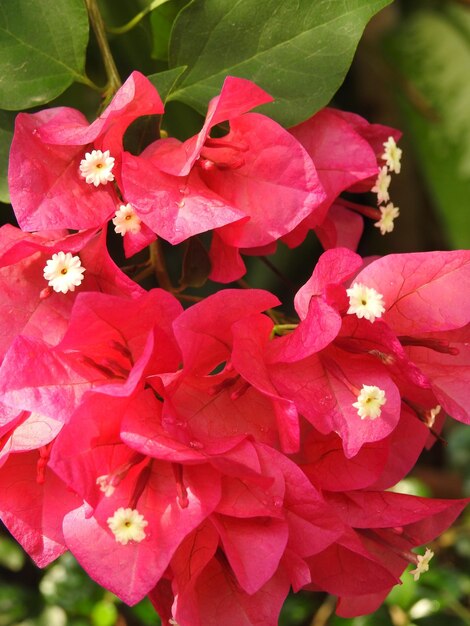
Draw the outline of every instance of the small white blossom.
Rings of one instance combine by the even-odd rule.
[[[115,491],[115,487],[112,483],[110,479],[109,475],[102,475],[96,479],[96,483],[99,487],[102,492],[104,493],[105,497],[110,497]]]
[[[394,221],[399,215],[399,208],[394,206],[391,202],[385,206],[380,206],[379,209],[381,213],[381,219],[374,223],[374,226],[380,229],[381,234],[384,235],[393,231],[394,227]]]
[[[388,168],[385,166],[379,169],[380,170],[374,186],[371,190],[373,193],[377,193],[377,204],[380,204],[384,202],[388,202],[389,198],[390,198],[388,190],[391,182],[391,177],[388,172]]]
[[[81,160],[79,170],[80,168],[80,175],[85,179],[88,184],[92,184],[96,187],[101,184],[104,185],[114,180],[114,176],[112,172],[115,161],[114,157],[111,157],[108,149],[104,153],[100,150],[94,150],[90,153],[86,153],[85,158]]]
[[[148,524],[144,517],[135,509],[120,507],[115,512],[113,516],[107,519],[107,523],[110,529],[113,533],[117,542],[123,545],[127,545],[129,541],[140,542],[147,536],[144,529]]]
[[[439,415],[441,411],[441,407],[440,405],[436,405],[435,407],[430,409],[426,411],[425,412],[424,417],[425,415],[426,424],[429,428],[433,427],[437,416]]]
[[[121,234],[123,236],[127,233],[136,234],[140,232],[141,228],[141,220],[136,214],[132,206],[129,203],[125,205],[120,205],[119,209],[116,211],[115,216],[112,221],[115,227],[114,230],[117,234]]]
[[[61,292],[65,294],[69,291],[74,291],[76,287],[80,285],[83,280],[83,274],[86,270],[81,265],[79,256],[74,256],[69,252],[65,253],[61,251],[52,256],[47,262],[44,268],[43,273],[44,278],[48,281],[48,285],[53,288],[55,292]]]
[[[354,314],[359,318],[364,318],[373,323],[376,318],[380,318],[385,311],[383,304],[383,296],[374,289],[366,286],[360,283],[354,283],[352,287],[346,290],[346,292],[349,298],[349,308],[347,312],[349,314]]]
[[[401,170],[401,162],[402,150],[398,148],[394,139],[391,135],[383,144],[385,152],[380,156],[385,161],[387,166],[389,170],[399,174]]]
[[[434,552],[427,547],[424,555],[417,555],[417,559],[418,561],[417,566],[414,570],[410,570],[409,574],[413,574],[414,581],[418,581],[421,575],[429,570],[429,563],[431,559],[434,555]]]
[[[357,409],[358,414],[361,419],[369,418],[369,419],[374,420],[381,416],[381,408],[386,402],[385,391],[376,386],[363,385],[356,402],[351,405]]]

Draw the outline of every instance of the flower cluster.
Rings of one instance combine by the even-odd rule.
[[[470,251],[390,255],[365,264],[355,251],[363,222],[341,192],[374,191],[386,202],[388,171],[399,172],[398,132],[328,108],[290,131],[251,109],[271,98],[247,79],[227,78],[220,94],[212,100],[201,133],[181,143],[173,138],[158,139],[137,156],[123,150],[123,133],[138,116],[163,113],[163,104],[151,83],[135,71],[96,121],[90,125],[78,111],[62,107],[18,116],[9,167],[12,203],[21,229],[8,225],[0,229],[0,270],[3,310],[12,312],[0,335],[0,518],[40,567],[69,549],[92,577],[131,605],[149,594],[165,625],[198,626],[210,623],[273,626],[289,589],[321,590],[338,596],[337,614],[348,617],[369,612],[378,607],[410,562],[415,578],[428,569],[432,551],[417,555],[412,550],[431,541],[453,522],[467,502],[424,499],[388,490],[410,471],[422,450],[438,435],[445,413],[470,424]],[[278,297],[259,289],[223,289],[184,310],[176,295],[159,288],[147,291],[116,267],[106,248],[106,225],[122,236],[127,256],[143,249],[159,237],[175,245],[199,233],[211,231],[212,280],[227,283],[245,272],[242,256],[271,253],[280,239],[295,248],[312,228],[327,249],[294,299],[295,319],[280,314]],[[224,121],[230,125],[227,135],[212,139],[210,130]],[[390,210],[380,230],[390,232]]]

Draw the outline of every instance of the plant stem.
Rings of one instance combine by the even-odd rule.
[[[163,249],[160,238],[149,245],[150,253],[150,260],[159,285],[163,289],[173,293],[174,290],[167,271],[165,260],[163,253]]]
[[[75,79],[75,81],[84,85],[100,93],[103,91],[103,88],[97,85],[90,79],[89,79],[87,75],[83,74],[84,75],[77,75]]]
[[[334,611],[336,601],[334,597],[329,595],[327,597],[314,616],[311,622],[310,626],[324,626],[328,623],[329,619]]]
[[[107,77],[107,83],[104,90],[104,107],[121,85],[121,80],[112,55],[106,36],[104,23],[98,7],[97,0],[85,0],[90,22],[94,31],[104,64]]]
[[[279,271],[277,267],[265,256],[262,256],[258,258],[262,262],[283,282],[286,286],[292,290],[296,289],[295,288],[291,281]]]
[[[119,27],[106,27],[106,30],[111,33],[116,35],[125,34],[137,25],[146,15],[159,6],[169,1],[167,0],[153,0],[148,6],[136,15],[127,23]]]
[[[341,205],[371,219],[377,220],[381,218],[381,214],[379,210],[375,208],[369,206],[363,205],[353,202],[341,197],[339,197],[336,202]]]
[[[277,324],[273,327],[272,331],[273,333],[278,335],[282,335],[289,331],[294,330],[298,327],[298,326],[297,322],[293,324]]]

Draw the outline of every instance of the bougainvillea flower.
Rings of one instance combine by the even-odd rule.
[[[186,310],[175,322],[174,330],[182,353],[185,370],[208,375],[216,366],[230,358],[232,342],[231,326],[239,320],[278,305],[279,301],[276,296],[266,291],[253,289],[243,291],[232,289],[227,289],[219,292]]]
[[[363,263],[361,257],[346,248],[338,248],[325,252],[318,261],[309,280],[299,289],[294,298],[294,307],[300,319],[300,323],[292,333],[280,338],[269,346],[269,354],[268,359],[273,362],[278,361],[297,361],[323,349],[336,337],[341,327],[341,317],[339,312],[344,306],[345,297],[343,284],[354,275]]]
[[[306,149],[313,160],[319,176],[326,193],[326,206],[322,205],[325,211],[339,194],[359,182],[377,176],[378,170],[376,153],[368,140],[354,126],[337,111],[329,107],[320,111],[308,120],[290,129],[291,134],[298,139]],[[387,128],[383,134],[384,139],[389,136],[392,129]],[[321,223],[325,213],[318,219],[317,224]]]
[[[308,559],[315,588],[340,596],[337,613],[342,616],[353,616],[360,612],[370,612],[376,609],[409,563],[418,561],[411,550],[432,540],[451,524],[467,504],[467,500],[435,500],[389,492],[377,492],[358,491],[346,493],[324,494],[345,524],[349,524],[353,532],[345,533],[338,541],[323,552]],[[350,598],[363,600],[356,603]]]
[[[183,539],[211,513],[220,498],[220,479],[214,469],[204,465],[188,465],[183,468],[138,454],[119,440],[120,403],[116,400],[109,405],[115,410],[110,414],[103,399],[93,395],[79,410],[55,442],[51,465],[63,478],[68,486],[84,498],[86,504],[65,515],[63,526],[66,544],[89,574],[98,582],[117,594],[130,605],[143,598],[162,576],[174,552]],[[125,516],[128,509],[135,514],[129,513],[128,525],[134,525],[129,541],[119,531],[119,516]]]
[[[236,247],[254,247],[268,244],[291,230],[323,200],[324,195],[312,162],[298,141],[274,121],[262,115],[246,112],[254,107],[271,100],[270,96],[251,82],[243,79],[228,77],[225,81],[220,94],[210,102],[205,124],[200,133],[183,143],[173,139],[160,140],[151,146],[138,158],[126,158],[123,169],[123,183],[126,197],[155,232],[175,244],[192,235],[216,228],[226,244]],[[214,126],[228,120],[230,125],[230,132],[222,138],[210,138],[209,133]]]
[[[161,171],[153,162],[147,150],[137,157],[124,152],[123,159],[123,187],[126,198],[133,206],[137,215],[158,235],[173,244],[177,244],[192,236],[240,219],[246,219],[246,214],[232,205],[208,188],[201,179],[199,171],[194,171],[187,177],[177,177]]]
[[[113,215],[119,203],[119,199],[112,182],[102,185],[89,184],[80,173],[80,163],[92,149],[109,151],[115,160],[113,172],[118,182],[123,135],[128,126],[139,116],[163,113],[163,106],[156,90],[143,75],[135,71],[116,94],[107,108],[95,122],[89,124],[84,115],[77,110],[65,107],[58,107],[32,114],[20,113],[17,117],[10,155],[9,178],[11,201],[20,227],[25,230],[41,230],[63,228],[84,229],[100,226]]]
[[[295,305],[301,321],[290,335],[272,338],[273,324],[266,316],[252,316],[249,320],[236,322],[232,328],[234,337],[232,364],[245,380],[264,394],[283,402],[296,409],[293,414],[285,412],[280,420],[280,434],[286,436],[297,423],[296,411],[302,414],[322,433],[337,432],[342,437],[346,456],[351,459],[366,442],[380,441],[393,431],[400,417],[400,394],[385,365],[366,349],[344,350],[338,336],[343,323],[340,312],[347,317],[348,305],[345,288],[341,283],[350,278],[362,262],[359,256],[345,249],[337,249],[324,254],[311,278],[295,297]],[[380,398],[380,402],[371,403],[372,396],[366,395],[366,391]],[[372,322],[365,319],[364,323],[370,326]]]
[[[402,132],[392,127],[370,122],[358,114],[347,111],[343,111],[338,109],[334,109],[334,113],[339,117],[346,121],[362,138],[366,140],[374,152],[378,160],[379,158],[382,165],[386,156],[383,155],[386,143],[394,144],[402,137]]]
[[[63,425],[60,421],[54,418],[26,411],[19,411],[3,405],[0,410],[0,415],[1,419],[0,426],[0,466],[4,463],[10,454],[38,449],[47,446],[59,433]],[[14,417],[5,423],[5,414],[15,415]]]
[[[162,613],[162,619],[185,620],[198,625],[199,588],[205,578],[205,569],[212,559],[222,564],[231,583],[225,590],[226,619],[231,623],[242,615],[235,607],[246,605],[248,598],[257,598],[260,591],[268,592],[278,610],[283,596],[280,590],[272,586],[272,581],[280,576],[290,582],[295,589],[309,583],[310,577],[303,556],[323,551],[325,546],[331,545],[344,531],[344,525],[295,465],[281,454],[265,446],[257,446],[263,475],[272,476],[275,482],[266,488],[256,483],[256,476],[226,476],[222,478],[222,499],[208,521],[187,537],[173,557],[167,574],[171,583],[170,597],[165,584],[159,584],[150,597]],[[274,538],[287,526],[289,530],[287,546],[283,537],[279,535],[272,546],[270,535]],[[256,620],[242,623],[272,624],[272,620],[265,621],[266,615],[260,614]],[[253,545],[257,546],[258,559],[252,561]],[[262,532],[262,525],[266,525],[266,532]],[[272,499],[271,511],[267,508]]]
[[[245,114],[253,108],[272,101],[272,97],[254,83],[245,79],[228,76],[223,83],[220,94],[209,102],[207,115],[203,127],[199,133],[182,143],[173,140],[160,142],[157,152],[160,169],[176,176],[187,176],[204,149],[216,148],[220,145],[223,150],[236,152],[239,146],[211,140],[206,146],[212,128],[222,123],[236,119]]]
[[[54,347],[31,337],[17,337],[7,353],[0,369],[1,386],[5,403],[53,417],[65,422],[78,407],[85,393],[98,387],[101,393],[125,397],[131,395],[141,380],[144,370],[150,364],[157,372],[159,367],[174,369],[178,365],[179,353],[171,337],[170,322],[181,309],[179,303],[169,293],[159,290],[155,290],[135,300],[127,300],[103,294],[83,293],[76,301],[67,331],[59,344]],[[159,341],[159,353],[153,354],[154,339]],[[154,334],[154,327],[160,323]]]
[[[369,356],[352,355],[330,346],[319,353],[298,362],[286,364],[278,363],[270,369],[270,376],[279,394],[293,401],[299,412],[303,415],[322,433],[337,432],[342,437],[345,454],[349,458],[355,455],[366,442],[379,441],[388,435],[397,425],[400,415],[400,395],[385,366],[377,363],[377,359]],[[363,418],[355,405],[364,385],[374,386],[384,392],[386,401],[378,417],[368,411]]]
[[[237,324],[251,328],[254,322],[249,315],[279,304],[272,294],[258,290],[249,290],[241,293],[237,290],[227,290],[214,295],[183,313],[175,322],[175,333],[183,354],[183,374],[180,381],[175,382],[171,397],[172,412],[178,407],[181,415],[177,418],[191,425],[190,432],[196,438],[205,442],[211,431],[227,438],[230,432],[238,437],[257,432],[257,439],[274,446],[279,433],[284,451],[295,451],[298,447],[298,432],[297,411],[291,402],[280,396],[265,377],[263,385],[259,379],[256,388],[251,386],[253,371],[241,377],[231,361],[232,332]],[[204,422],[208,425],[216,418],[217,411],[222,411],[227,415],[224,423],[201,429],[198,438],[194,429],[198,423],[200,428]],[[241,350],[248,359],[252,350],[257,350],[256,344],[247,344]],[[223,372],[209,376],[220,364],[227,364]],[[258,406],[256,418],[252,413],[250,407],[254,403]],[[206,378],[188,377],[189,372],[200,375],[205,374]]]
[[[435,395],[435,402],[426,409],[439,404],[456,419],[466,422],[470,421],[468,410],[468,374],[469,356],[467,347],[470,321],[470,253],[466,251],[419,253],[387,256],[372,263],[358,274],[357,280],[366,282],[371,287],[382,290],[386,309],[382,319],[398,337],[404,348],[407,358],[419,368]],[[455,306],[455,293],[459,295],[459,306]]]
[[[289,130],[306,149],[313,161],[326,194],[326,198],[319,209],[303,220],[293,232],[284,236],[283,241],[290,247],[296,247],[302,242],[310,229],[315,230],[325,248],[343,245],[355,250],[362,232],[362,218],[343,207],[340,199],[334,204],[340,193],[344,191],[363,192],[371,190],[376,180],[383,162],[381,156],[384,149],[384,142],[390,137],[394,140],[398,140],[402,134],[394,128],[377,124],[372,124],[358,115],[328,108],[320,111],[308,120]]]
[[[429,436],[429,429],[409,408],[403,405],[399,422],[393,431],[381,441],[365,443],[356,455],[350,458],[345,457],[341,438],[335,432],[324,436],[309,424],[303,424],[302,435],[302,448],[295,457],[304,472],[318,489],[333,491],[346,491],[358,489],[387,489],[401,480],[413,466],[424,448]]]
[[[364,229],[364,222],[361,216],[353,212],[338,204],[333,203],[330,207],[326,216],[323,221],[319,225],[315,227],[315,232],[320,242],[325,250],[337,247],[345,247],[356,251]],[[300,244],[294,238],[298,233],[293,230],[292,237],[287,236],[282,239],[289,247],[295,247]],[[301,223],[299,230],[303,227]],[[303,240],[303,235],[300,234]]]
[[[57,343],[66,330],[73,301],[78,293],[86,290],[103,292],[132,298],[144,293],[143,289],[119,270],[108,254],[105,243],[105,233],[98,234],[92,230],[67,236],[67,231],[41,232],[32,234],[23,232],[7,224],[0,231],[0,242],[3,246],[3,252],[0,256],[0,282],[2,286],[0,298],[0,309],[9,323],[3,327],[0,337],[0,353],[2,357],[16,335],[23,334],[43,339],[52,344]],[[73,292],[63,293],[55,293],[44,278],[43,273],[47,260],[58,251],[69,252],[79,255],[82,265],[86,270],[82,284]],[[13,308],[16,315],[10,315]]]
[[[97,150],[104,151],[108,150],[114,158],[118,159],[123,149],[122,141],[124,133],[131,123],[139,117],[146,115],[160,114],[164,112],[163,104],[155,88],[146,77],[139,72],[134,71],[116,93],[107,107],[99,117],[90,125],[82,115],[80,122],[78,115],[67,122],[57,118],[53,118],[37,132],[43,141],[48,144],[85,146],[92,144]]]
[[[460,251],[415,253],[388,255],[371,263],[358,274],[355,280],[376,289],[383,295],[386,306],[386,312],[382,318],[397,335],[417,335],[421,333],[451,330],[465,326],[470,320],[470,251]],[[455,306],[457,293],[459,306]]]
[[[48,445],[35,451],[11,454],[7,461],[0,470],[0,518],[8,529],[28,553],[38,566],[43,567],[65,552],[66,548],[62,530],[62,521],[65,514],[80,505],[81,499],[70,491],[62,481],[40,461],[49,455]]]
[[[280,568],[272,578],[257,592],[253,594],[248,594],[242,590],[233,578],[233,574],[227,565],[224,556],[216,553],[214,557],[204,568],[191,586],[183,587],[183,593],[177,595],[173,609],[174,621],[167,621],[171,624],[178,619],[182,624],[189,623],[195,626],[201,626],[212,623],[219,623],[225,626],[234,626],[247,625],[272,626],[277,623],[280,610],[289,590],[289,579],[285,570]],[[218,590],[214,599],[214,589]]]
[[[15,131],[11,147],[9,167],[9,185],[12,204],[19,224],[22,229],[31,231],[64,228],[84,229],[99,226],[107,220],[113,211],[117,198],[111,185],[99,188],[87,184],[79,174],[79,166],[83,151],[82,147],[70,145],[51,145],[44,142],[39,135],[39,128],[58,117],[57,123],[85,123],[85,119],[78,111],[61,107],[42,111],[33,114],[21,113],[16,117]]]

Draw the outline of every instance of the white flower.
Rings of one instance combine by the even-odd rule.
[[[431,429],[434,425],[436,418],[440,413],[441,411],[441,407],[440,405],[436,405],[435,407],[428,410],[424,412],[425,421],[426,425]]]
[[[83,274],[85,270],[81,265],[79,256],[74,256],[69,252],[65,253],[61,251],[52,256],[47,262],[44,268],[43,273],[44,278],[48,281],[48,285],[52,287],[57,292],[67,293],[69,291],[74,291],[76,287],[80,285],[83,280]]]
[[[80,168],[80,175],[85,179],[87,183],[92,184],[96,187],[101,184],[104,185],[114,180],[114,176],[112,172],[115,161],[114,157],[111,157],[108,149],[104,153],[100,150],[94,150],[90,153],[86,153],[85,158],[81,160],[79,170]]]
[[[110,529],[113,533],[117,542],[123,545],[127,545],[129,541],[140,542],[147,536],[144,529],[148,524],[144,517],[135,509],[120,507],[115,512],[113,516],[107,519],[107,523]]]
[[[379,169],[380,170],[374,186],[371,190],[373,193],[377,193],[377,203],[380,204],[388,201],[390,197],[388,191],[391,181],[391,177],[388,173],[388,168],[385,166]]]
[[[416,569],[410,571],[409,573],[413,575],[415,581],[418,581],[421,575],[429,570],[429,563],[431,559],[434,555],[434,552],[427,547],[424,555],[417,555],[417,565]]]
[[[346,290],[349,300],[350,305],[347,314],[356,314],[358,318],[364,318],[373,323],[376,318],[380,318],[385,311],[383,304],[383,296],[374,289],[366,286],[360,283],[355,283],[352,287]]]
[[[104,493],[105,497],[110,497],[115,491],[115,486],[113,485],[109,475],[102,475],[96,479],[96,484],[99,486],[100,490]]]
[[[383,145],[385,150],[381,157],[383,159],[384,159],[389,170],[399,174],[401,170],[401,162],[402,150],[398,148],[394,139],[391,135]]]
[[[381,234],[384,235],[393,231],[394,227],[394,221],[399,215],[399,208],[394,206],[391,202],[385,206],[380,206],[379,209],[381,213],[381,219],[374,223],[374,226],[380,229]]]
[[[116,211],[115,216],[112,221],[115,227],[114,229],[117,234],[121,234],[123,236],[127,233],[136,234],[140,232],[141,228],[141,220],[136,214],[132,206],[129,203],[125,205],[120,205],[119,209]]]
[[[357,409],[358,414],[361,419],[369,418],[369,419],[374,420],[381,416],[381,408],[386,402],[385,391],[376,386],[363,385],[356,402],[351,405]]]

